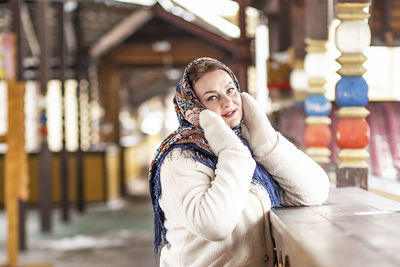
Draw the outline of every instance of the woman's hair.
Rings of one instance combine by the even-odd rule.
[[[207,61],[203,61],[197,64],[196,64],[188,70],[187,75],[187,77],[192,87],[202,76],[203,76],[207,73],[216,70],[223,70],[229,74],[231,74],[230,73],[226,66],[222,65],[217,62]]]

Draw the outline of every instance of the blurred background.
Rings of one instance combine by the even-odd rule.
[[[205,56],[215,58],[225,63],[236,73],[243,91],[250,92],[264,108],[275,128],[315,159],[328,173],[334,186],[341,168],[360,168],[366,170],[367,189],[396,200],[400,200],[400,104],[400,65],[400,0],[371,1],[263,0],[53,0],[0,1],[0,204],[0,263],[22,262],[32,264],[47,263],[59,266],[157,266],[158,258],[153,253],[152,211],[148,191],[148,168],[155,151],[162,140],[178,126],[172,99],[185,66],[194,59]],[[350,12],[337,5],[346,3],[361,4]],[[358,118],[345,125],[340,120],[344,118]],[[348,13],[354,14],[349,23]]]

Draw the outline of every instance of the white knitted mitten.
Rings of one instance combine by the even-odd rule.
[[[242,102],[243,110],[243,118],[244,124],[242,124],[242,135],[248,142],[255,156],[259,156],[263,155],[271,150],[277,142],[277,134],[274,128],[273,128],[266,115],[259,106],[256,101],[253,97],[246,93],[241,93]]]
[[[209,144],[213,152],[218,156],[221,151],[230,149],[235,150],[248,151],[247,147],[245,146],[239,138],[225,122],[221,116],[210,110],[205,110],[200,113],[199,118],[200,125],[204,131],[205,137]]]

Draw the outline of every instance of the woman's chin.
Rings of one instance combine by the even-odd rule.
[[[226,124],[231,128],[234,128],[240,124],[241,120],[237,119],[232,119],[228,120],[225,120]]]

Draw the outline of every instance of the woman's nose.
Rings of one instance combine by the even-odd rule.
[[[230,100],[229,96],[222,96],[221,99],[222,107],[229,107],[231,104],[231,98]]]

